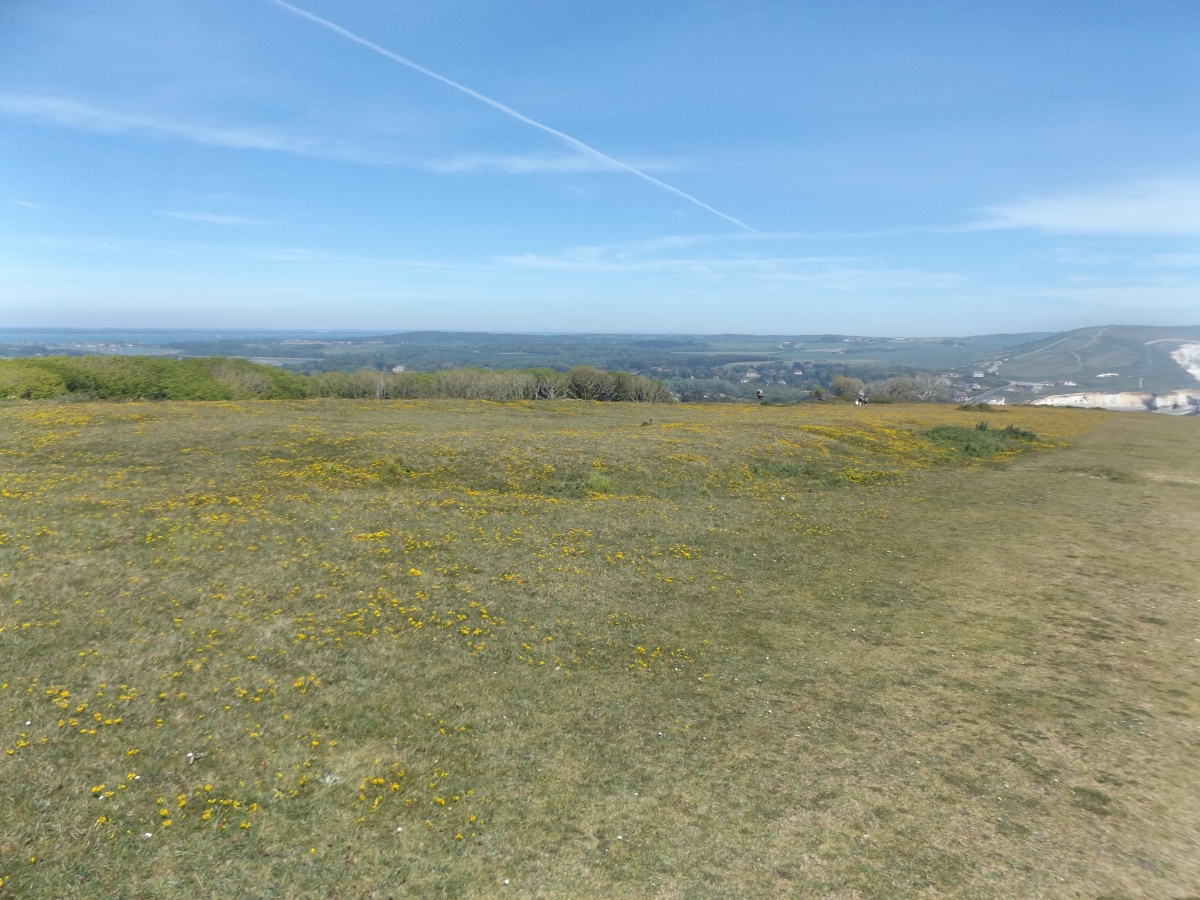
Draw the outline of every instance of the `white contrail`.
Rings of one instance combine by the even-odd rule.
[[[736,225],[751,232],[756,230],[741,221],[716,209],[693,196],[638,169],[605,154],[571,136],[535,120],[481,93],[441,75],[321,17],[292,5],[284,0],[269,0],[274,4],[296,15],[309,20],[389,59],[425,75],[498,110],[508,116],[556,137],[577,151],[632,174]]]

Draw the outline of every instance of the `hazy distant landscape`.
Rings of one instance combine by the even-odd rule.
[[[993,399],[1016,404],[1046,396],[1090,391],[1163,393],[1200,390],[1200,364],[1190,370],[1180,363],[1180,350],[1200,345],[1200,326],[1172,328],[1108,326],[1057,334],[988,335],[953,338],[877,338],[841,335],[540,335],[434,332],[379,334],[312,332],[181,332],[0,330],[0,354],[17,359],[59,354],[156,355],[171,357],[236,357],[312,375],[331,372],[441,372],[454,369],[509,370],[543,368],[563,372],[575,366],[588,366],[661,380],[684,402],[750,400],[761,389],[766,402],[787,402],[846,393],[852,381],[878,399],[920,399],[967,403]]]

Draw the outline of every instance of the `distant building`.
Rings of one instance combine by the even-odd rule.
[[[969,402],[970,398],[970,395],[964,392],[955,393],[953,398],[954,402],[960,404]]]
[[[989,405],[993,405],[1000,406],[1007,405],[1006,398],[997,396],[988,398],[985,402]]]
[[[985,372],[981,371],[974,371],[972,377],[977,378],[982,378],[986,377]]]
[[[406,370],[406,366],[401,364],[397,364],[392,367],[391,370],[394,373],[401,373]]]
[[[1101,373],[1096,376],[1098,378],[1104,378],[1119,377],[1119,373],[1107,372],[1109,373]]]

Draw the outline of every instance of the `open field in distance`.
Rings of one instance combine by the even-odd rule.
[[[935,404],[744,406],[303,400],[241,403],[14,404],[0,410],[0,897],[455,896],[1191,897],[1200,894],[1200,555],[1200,420],[1042,408],[982,412]],[[980,420],[1021,435],[978,460],[929,435],[974,430]]]

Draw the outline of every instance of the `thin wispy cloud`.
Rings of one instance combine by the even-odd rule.
[[[736,232],[721,234],[672,234],[640,239],[570,247],[557,254],[517,256],[511,258],[547,260],[560,260],[569,264],[603,260],[614,262],[636,260],[643,256],[669,251],[675,253],[723,244],[737,246],[780,246],[793,241],[814,242],[819,243],[841,238],[869,239],[928,232],[930,228],[922,226],[911,228],[853,232],[794,232]],[[808,255],[802,258],[809,260],[829,258]]]
[[[498,172],[506,174],[582,173],[586,172],[613,171],[610,163],[592,157],[575,153],[558,155],[538,154],[491,155],[481,154],[468,154],[426,164],[427,170],[447,174],[482,172]],[[669,167],[663,163],[639,163],[638,169],[660,169]]]
[[[525,254],[500,257],[499,262],[516,268],[595,275],[656,275],[687,276],[704,280],[728,280],[797,285],[838,292],[876,291],[891,292],[902,289],[944,290],[962,288],[969,280],[959,273],[928,271],[910,267],[901,268],[873,265],[863,260],[822,257],[787,257],[743,256],[733,257],[639,256],[633,253],[610,253],[601,248],[577,248],[558,255]]]
[[[96,134],[123,135],[182,140],[209,146],[275,152],[368,165],[395,165],[412,167],[441,174],[481,173],[522,174],[563,174],[613,171],[613,161],[585,154],[465,154],[445,159],[424,162],[387,156],[345,141],[332,141],[260,128],[185,121],[138,112],[131,112],[49,95],[0,95],[0,115],[25,119]],[[661,161],[637,162],[638,171],[677,168],[677,164]],[[36,204],[10,197],[13,203],[31,208],[42,208]]]
[[[40,210],[44,208],[42,205],[32,202],[17,198],[10,198],[9,199],[11,203],[24,208]]]
[[[1189,268],[1200,268],[1200,253],[1161,253],[1152,257],[1151,264],[1166,267]]]
[[[321,140],[257,128],[228,126],[188,122],[103,107],[54,96],[0,94],[0,115],[29,119],[94,133],[115,135],[134,134],[151,137],[180,139],[211,146],[281,152],[318,158],[375,163],[383,161],[367,157],[360,149],[344,143]]]
[[[425,67],[352,32],[328,20],[280,0],[268,0],[276,5],[292,13],[315,23],[353,42],[408,68],[444,84],[518,121],[551,135],[584,155],[631,174],[648,182],[748,231],[754,230],[751,226],[719,210],[688,193],[650,175],[641,169],[612,157],[565,133],[523,114],[488,96]]]
[[[498,265],[493,262],[474,264],[456,260],[436,260],[344,253],[316,247],[300,245],[239,244],[133,238],[121,236],[94,235],[71,238],[35,236],[19,241],[11,239],[0,246],[0,266],[6,263],[5,251],[16,250],[28,257],[40,255],[29,251],[71,254],[75,261],[88,256],[127,256],[141,260],[157,257],[168,258],[186,257],[191,259],[229,263],[248,261],[295,264],[299,267],[329,264],[383,268],[426,270],[443,270],[449,272],[476,271],[495,271]],[[220,267],[209,266],[214,271],[220,271]]]
[[[294,246],[290,247],[267,247],[245,248],[239,254],[245,258],[269,262],[303,265],[317,265],[332,264],[394,269],[428,270],[451,272],[484,271],[495,267],[467,263],[392,257],[381,257],[339,253],[310,247]]]
[[[160,215],[171,218],[181,220],[221,226],[260,226],[268,223],[259,220],[241,217],[237,216],[198,212],[164,211]]]
[[[905,290],[950,291],[970,286],[971,280],[961,273],[882,265],[865,258],[832,256],[685,255],[690,248],[707,243],[687,237],[669,237],[612,247],[598,246],[575,247],[558,254],[528,254],[504,255],[474,262],[457,259],[424,259],[353,254],[305,245],[261,245],[238,246],[197,241],[146,240],[107,236],[80,238],[36,238],[30,245],[71,253],[82,270],[91,271],[87,257],[187,258],[204,262],[210,272],[248,261],[324,273],[335,270],[358,273],[352,279],[372,270],[441,272],[449,276],[471,275],[491,283],[527,273],[566,273],[600,283],[609,278],[635,277],[686,279],[694,286],[722,284],[769,288],[795,286],[836,293],[873,293],[883,295]],[[0,268],[6,261],[0,253]]]
[[[1142,180],[1048,197],[1031,197],[987,209],[983,219],[970,225],[967,230],[1027,229],[1059,234],[1170,235],[1200,235],[1200,178],[1165,178]]]

